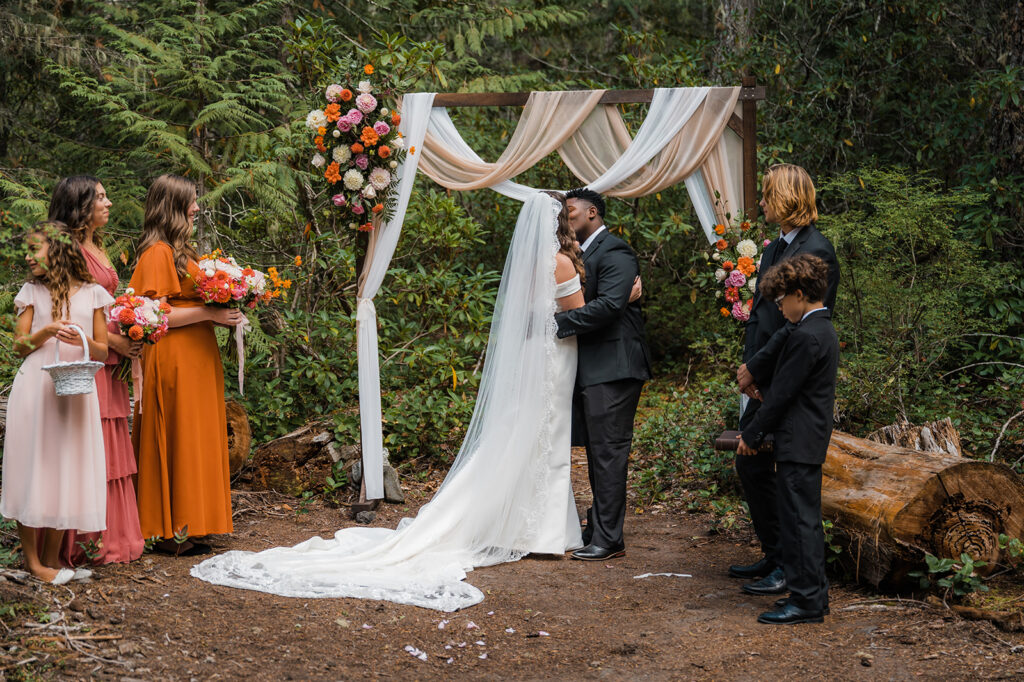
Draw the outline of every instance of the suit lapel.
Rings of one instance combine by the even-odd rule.
[[[762,253],[762,270],[766,270],[768,266],[764,263],[770,263],[773,261],[775,252],[781,247],[782,240],[780,236],[770,244]],[[763,298],[760,291],[760,287],[758,286],[755,293],[751,309],[752,311],[761,302]]]
[[[602,230],[595,236],[593,241],[583,253],[582,260],[585,263],[594,256],[594,255],[599,249],[600,244],[608,237],[608,230],[606,226],[605,229]]]
[[[803,245],[810,236],[811,232],[816,229],[813,223],[804,227],[799,231],[794,239],[788,244],[779,260],[780,261],[791,257],[800,251]]]

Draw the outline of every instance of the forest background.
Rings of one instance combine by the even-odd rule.
[[[45,216],[49,193],[63,175],[98,175],[114,204],[105,239],[123,282],[131,275],[147,184],[164,172],[193,178],[201,194],[196,238],[201,251],[220,247],[256,268],[275,267],[293,282],[286,300],[255,317],[248,343],[245,404],[259,444],[313,419],[332,419],[342,442],[359,442],[354,332],[357,234],[335,221],[304,119],[333,78],[369,63],[398,80],[404,91],[508,91],[738,84],[746,72],[768,87],[759,109],[758,167],[784,161],[806,166],[819,185],[820,226],[837,247],[843,274],[835,319],[843,346],[836,412],[837,426],[860,436],[888,423],[952,417],[970,453],[1020,466],[1024,451],[1024,276],[1024,9],[1016,1],[720,0],[602,0],[581,5],[540,1],[314,0],[219,1],[7,0],[0,9],[0,391],[7,394],[19,363],[12,353],[13,296],[26,278],[21,237],[27,226]],[[449,194],[420,174],[392,268],[378,297],[385,438],[392,462],[408,475],[447,465],[456,451],[472,410],[499,275],[519,204],[487,190]],[[740,355],[742,328],[720,315],[706,242],[682,187],[637,200],[610,202],[608,221],[641,256],[647,324],[657,377],[646,390],[638,426],[633,484],[643,504],[683,498],[694,508],[710,506],[731,523],[737,510],[731,460],[710,450],[710,437],[735,421],[738,403],[732,379]],[[456,109],[452,115],[467,141],[485,160],[498,157],[516,123],[518,109]],[[569,187],[578,183],[555,156],[520,178],[530,186]],[[623,112],[635,132],[647,108],[631,104]],[[224,338],[226,375],[237,370]]]

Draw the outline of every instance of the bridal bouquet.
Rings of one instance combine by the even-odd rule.
[[[366,232],[373,229],[374,221],[386,219],[392,211],[393,192],[398,180],[396,171],[406,152],[402,135],[397,130],[402,118],[394,108],[394,91],[386,76],[377,75],[382,82],[378,87],[368,78],[375,73],[373,65],[365,65],[359,77],[367,77],[355,85],[332,83],[326,87],[324,94],[326,104],[323,109],[314,109],[306,117],[306,127],[315,134],[313,141],[317,151],[311,158],[312,165],[323,172],[333,194],[332,201],[351,228]],[[407,153],[415,153],[414,147]]]
[[[145,297],[135,295],[133,288],[128,288],[125,293],[115,299],[115,304],[110,311],[110,320],[117,324],[121,334],[135,341],[141,341],[148,344],[154,344],[166,335],[169,327],[167,315],[170,311],[170,305]],[[139,358],[130,359],[125,357],[121,359],[114,371],[114,377],[126,383],[131,376],[136,403],[141,407],[142,389],[142,368]]]
[[[234,258],[218,249],[201,257],[198,264],[200,273],[194,280],[199,295],[206,304],[252,310],[260,304],[266,304],[282,296],[284,290],[290,287],[292,281],[278,277],[276,268],[269,268],[267,273],[239,265]],[[239,392],[244,395],[244,336],[249,324],[243,317],[243,322],[235,326],[234,330],[237,350]]]
[[[714,277],[719,289],[715,296],[723,296],[726,304],[720,308],[721,315],[743,323],[749,319],[763,250],[771,241],[763,238],[763,231],[746,220],[736,220],[729,226],[719,223],[714,229],[719,238],[714,245],[714,250],[710,258],[710,263],[714,269]]]

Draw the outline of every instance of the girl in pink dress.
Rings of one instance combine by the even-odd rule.
[[[128,384],[115,378],[114,371],[122,357],[135,358],[140,354],[142,345],[121,335],[117,323],[109,323],[108,328],[108,343],[110,350],[105,367],[95,376],[106,456],[107,505],[106,510],[106,530],[101,533],[92,533],[69,531],[65,536],[59,559],[66,565],[74,566],[90,562],[101,564],[129,562],[140,557],[145,546],[140,527],[133,478],[137,470],[128,424],[129,406]],[[111,296],[115,296],[119,278],[103,247],[102,229],[108,222],[111,203],[102,184],[97,178],[89,176],[76,176],[62,179],[56,187],[50,203],[49,218],[66,224],[74,241],[81,250],[91,275]]]
[[[17,521],[26,568],[39,579],[61,585],[74,577],[76,572],[60,567],[58,555],[65,529],[100,531],[105,527],[106,497],[104,450],[98,399],[95,390],[87,394],[57,397],[51,376],[42,367],[54,362],[57,342],[63,343],[63,360],[80,359],[84,351],[91,359],[103,361],[107,356],[107,322],[104,310],[114,299],[92,280],[81,252],[71,241],[62,224],[50,222],[38,224],[27,240],[29,254],[25,257],[35,278],[24,285],[14,300],[18,315],[15,334],[15,351],[25,359],[14,380],[8,404],[0,502],[0,515]],[[75,325],[90,337],[85,350]]]

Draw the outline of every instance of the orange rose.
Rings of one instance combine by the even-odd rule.
[[[171,312],[171,306],[165,302],[161,303],[160,302],[159,308],[163,313],[167,314]]]
[[[252,269],[247,267],[242,270],[242,274],[245,276],[251,276],[255,275],[255,271]]]
[[[118,321],[123,324],[133,324],[135,321],[135,314],[131,309],[125,308],[120,311],[118,318]]]
[[[144,333],[144,329],[140,326],[136,324],[130,327],[128,331],[128,336],[133,340],[138,341],[143,339]]]
[[[723,269],[727,272],[729,272],[733,270],[735,266],[734,265],[731,261],[725,261],[722,265]]]
[[[374,72],[374,68],[372,65],[368,64],[364,66],[364,73],[367,75],[372,75]]]
[[[327,168],[323,176],[332,184],[341,181],[341,176],[338,162],[332,162]]]
[[[722,307],[721,309],[720,307],[720,312],[723,317],[729,317],[730,315],[730,311],[728,308]]]
[[[723,250],[727,248],[728,248],[728,242],[724,239],[719,239],[716,244],[717,249],[719,250]]]
[[[379,137],[375,130],[371,127],[367,126],[363,128],[361,135],[361,140],[366,147],[371,147],[377,144]]]
[[[322,136],[326,135],[326,128],[321,126],[317,130],[317,135]]]
[[[393,112],[391,118],[392,125],[396,126],[400,124],[401,120],[401,115],[397,112]]]
[[[324,112],[329,122],[334,122],[338,120],[341,116],[340,111],[340,105],[336,103],[330,103],[326,108]],[[321,135],[325,133],[325,130]]]
[[[372,212],[376,214],[376,213],[380,213],[384,208],[383,204],[379,203],[372,208]]]
[[[348,89],[343,89],[339,95],[342,101],[348,102],[352,99],[353,93]]]
[[[743,221],[741,224],[741,230],[746,231],[750,229],[751,225],[749,221]]]
[[[323,152],[327,150],[324,144],[324,138],[321,136],[317,136],[314,140],[315,145],[319,151]]]
[[[351,145],[350,149],[352,153],[357,154],[362,153],[364,150],[363,144],[355,143]]]
[[[377,153],[380,158],[389,158],[391,151],[389,147],[385,145],[383,145],[378,148]]]
[[[749,257],[739,257],[737,267],[745,276],[750,277],[755,271],[755,265],[753,259]]]
[[[716,234],[720,235],[724,234],[725,230],[725,226],[721,224],[717,224],[714,229],[714,230]]]

